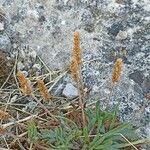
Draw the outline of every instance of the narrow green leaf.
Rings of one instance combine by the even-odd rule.
[[[31,142],[34,143],[36,142],[38,138],[38,134],[36,125],[34,121],[30,121],[28,124],[28,129],[27,133],[28,131],[28,136]]]
[[[83,130],[84,142],[85,144],[89,143],[89,136],[87,127],[84,127]]]

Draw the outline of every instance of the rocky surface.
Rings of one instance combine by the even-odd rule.
[[[85,61],[82,68],[83,78],[85,86],[91,89],[88,100],[90,103],[94,100],[101,100],[102,107],[105,107],[106,100],[110,92],[111,78],[112,67],[116,58],[119,57],[123,58],[124,62],[124,67],[120,83],[115,87],[111,101],[110,100],[111,105],[116,105],[120,103],[119,107],[120,111],[120,119],[123,121],[132,121],[141,127],[139,129],[142,137],[150,137],[150,102],[146,99],[146,95],[150,90],[150,7],[150,0],[78,0],[50,0],[0,0],[0,50],[6,53],[7,52],[13,57],[16,50],[19,49],[21,59],[18,65],[19,69],[27,72],[28,76],[28,70],[33,67],[37,75],[40,74],[41,64],[33,64],[37,55],[39,55],[50,68],[54,70],[60,69],[64,69],[68,67],[73,45],[73,32],[77,30],[81,33],[81,46],[83,54],[83,57]],[[135,117],[137,113],[139,115]]]

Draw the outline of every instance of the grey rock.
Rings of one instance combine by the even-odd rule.
[[[78,89],[70,83],[68,83],[64,89],[62,93],[62,95],[63,95],[68,98],[71,99],[72,99],[78,96]]]
[[[5,35],[0,35],[0,50],[4,51],[5,52],[10,52],[11,50],[11,43],[9,37]]]
[[[55,95],[61,96],[64,88],[65,88],[65,85],[63,83],[59,85],[58,86],[55,91],[54,94]]]
[[[135,69],[133,73],[129,74],[129,78],[133,80],[134,80],[134,82],[138,83],[140,86],[142,84],[144,80],[144,76],[142,71],[136,70]]]
[[[136,0],[110,0],[106,1],[102,0],[68,0],[34,1],[26,0],[25,3],[18,0],[14,2],[13,0],[1,0],[0,11],[0,21],[5,23],[4,29],[0,33],[0,49],[11,52],[11,45],[12,43],[14,51],[18,46],[20,51],[20,56],[23,60],[26,72],[33,67],[37,55],[29,53],[31,49],[35,51],[48,66],[51,70],[59,69],[63,70],[69,67],[70,61],[70,56],[72,55],[73,41],[73,32],[77,30],[81,33],[81,47],[85,61],[82,67],[82,75],[85,87],[92,89],[86,103],[100,99],[102,106],[106,104],[107,97],[110,91],[112,67],[116,58],[120,57],[125,61],[120,83],[114,90],[110,105],[115,107],[119,102],[120,118],[121,121],[129,121],[134,122],[134,115],[135,111],[138,111],[146,100],[145,95],[150,89],[150,81],[149,77],[150,73],[150,56],[149,33],[150,33],[149,0],[140,1]],[[140,132],[142,137],[147,136],[146,132],[149,124],[147,111],[145,109],[142,118],[136,119],[138,124],[143,125],[143,132]],[[65,83],[74,83],[70,80],[66,79]],[[4,35],[5,31],[9,36]]]
[[[147,93],[150,92],[150,76],[146,76],[148,77],[145,77],[143,83],[142,84],[142,88],[146,94]]]
[[[122,23],[118,22],[113,24],[112,24],[110,28],[108,28],[108,33],[112,35],[113,36],[117,36],[117,35],[121,29],[122,30],[123,30],[123,26]]]

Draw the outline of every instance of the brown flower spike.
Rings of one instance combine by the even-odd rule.
[[[17,73],[17,77],[20,84],[21,90],[23,93],[23,94],[28,95],[32,95],[32,88],[30,84],[30,82],[21,71],[18,71]]]
[[[70,67],[71,74],[73,79],[77,82],[79,77],[78,72],[78,64],[75,58],[72,58],[71,64]]]
[[[49,93],[47,88],[44,83],[43,80],[38,80],[37,82],[37,86],[39,89],[40,93],[43,97],[45,100],[49,100],[51,97]]]
[[[3,134],[1,135],[5,134],[6,131],[7,130],[2,127],[0,127],[0,134]]]
[[[150,91],[149,93],[147,93],[146,97],[149,101],[150,99]]]
[[[1,110],[0,111],[0,120],[6,120],[11,117],[10,116],[8,113]]]
[[[116,82],[118,82],[120,78],[123,65],[123,62],[121,58],[118,58],[115,63],[112,74],[112,80],[113,84]]]
[[[78,65],[82,63],[81,51],[80,44],[80,36],[79,32],[75,31],[77,32],[74,32],[74,41],[73,52],[73,56],[76,60],[78,64]]]

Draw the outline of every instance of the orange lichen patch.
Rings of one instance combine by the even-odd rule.
[[[121,58],[118,58],[115,63],[112,74],[112,81],[113,83],[118,82],[120,78],[123,65],[123,62]]]
[[[73,56],[76,60],[78,65],[82,63],[81,51],[80,44],[80,36],[79,32],[75,31],[77,32],[74,32],[74,41],[73,52]]]
[[[21,71],[18,71],[17,73],[17,77],[20,84],[21,90],[23,93],[23,94],[28,95],[32,95],[32,88],[30,84],[30,82]]]
[[[78,73],[78,65],[76,59],[73,58],[71,62],[70,69],[72,77],[75,81],[78,81],[79,76]]]
[[[49,100],[52,96],[49,94],[48,90],[43,81],[44,80],[38,80],[37,82],[37,86],[39,90],[41,95],[42,95],[45,100]]]
[[[11,117],[10,116],[8,113],[1,110],[0,111],[0,120],[6,120]]]

